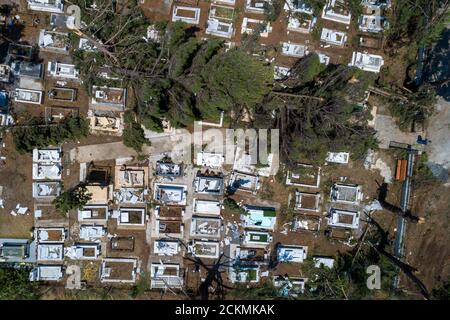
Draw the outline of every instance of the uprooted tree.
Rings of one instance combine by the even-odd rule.
[[[450,20],[450,1],[446,0],[431,0],[433,1],[423,0],[412,1],[406,0],[399,0],[394,2],[388,16],[390,26],[387,32],[387,39],[391,46],[387,47],[388,52],[395,53],[398,48],[407,45],[414,43],[421,45],[428,45],[437,40],[440,36],[446,25]]]
[[[77,140],[88,135],[89,127],[86,119],[78,116],[70,116],[57,123],[47,124],[44,118],[36,117],[32,117],[26,120],[19,125],[13,126],[11,129],[14,143],[17,150],[22,153],[31,152],[35,148],[42,148],[54,145],[59,145],[64,142]]]
[[[291,75],[273,85],[273,68],[263,59],[248,54],[245,48],[225,50],[223,41],[215,39],[205,41],[195,38],[196,29],[181,22],[171,24],[153,23],[154,37],[146,38],[148,22],[135,2],[129,1],[111,11],[109,1],[96,2],[95,10],[91,5],[93,1],[79,1],[82,8],[83,33],[90,35],[103,50],[92,51],[78,50],[75,54],[75,60],[80,69],[88,89],[95,83],[114,85],[131,86],[137,123],[153,131],[162,131],[166,119],[175,127],[190,127],[195,119],[218,120],[223,110],[233,126],[248,126],[280,129],[282,159],[290,165],[297,162],[305,155],[317,162],[321,162],[326,151],[353,150],[352,157],[361,158],[368,148],[375,148],[377,144],[373,129],[367,126],[367,121],[370,117],[368,110],[359,103],[364,100],[365,91],[375,78],[355,68],[344,66],[323,66],[315,54],[310,55],[298,62],[291,71]],[[118,84],[114,77],[107,79],[100,77],[105,65],[113,66],[108,70],[123,82]]]
[[[92,84],[131,86],[134,96],[134,110],[138,116],[136,120],[150,130],[161,131],[163,126],[162,119],[169,120],[173,127],[185,127],[191,125],[194,119],[205,119],[214,120],[218,118],[222,110],[227,111],[233,108],[252,107],[263,100],[264,96],[270,91],[272,80],[272,68],[267,64],[235,48],[225,53],[222,40],[213,39],[206,41],[195,38],[195,27],[188,27],[184,22],[175,22],[169,26],[165,23],[156,23],[152,25],[157,36],[152,38],[147,38],[147,28],[150,24],[135,1],[127,1],[111,10],[111,1],[96,1],[96,7],[91,0],[83,1],[79,0],[74,2],[79,5],[82,11],[82,33],[92,40],[91,44],[102,50],[77,50],[74,55],[76,65],[80,68],[86,89],[91,90]],[[100,76],[106,65],[111,66],[107,70],[114,75],[106,79]]]
[[[319,268],[315,267],[313,261],[309,260],[304,263],[304,268],[302,268],[310,280],[306,283],[305,298],[336,299],[366,299],[380,297],[390,297],[401,296],[402,292],[393,288],[394,279],[399,276],[399,271],[403,272],[417,287],[422,295],[427,299],[429,298],[428,290],[417,276],[415,268],[403,262],[390,253],[392,246],[392,241],[389,240],[388,232],[381,227],[376,220],[368,216],[368,222],[364,231],[356,245],[351,251],[337,254],[334,266],[330,268],[322,266]],[[376,290],[370,290],[367,285],[368,274],[367,269],[370,265],[375,265],[379,267],[380,275],[380,287]]]
[[[426,85],[419,88],[416,92],[406,93],[400,96],[393,94],[386,97],[381,97],[381,99],[388,107],[391,114],[395,119],[400,129],[406,131],[413,131],[416,124],[425,122],[434,112],[434,106],[437,100],[435,90],[430,86]]]
[[[362,105],[367,87],[373,82],[374,77],[366,74],[360,70],[344,66],[329,66],[325,68],[320,64],[316,55],[312,54],[298,62],[291,70],[290,75],[279,81],[279,85],[268,95],[253,117],[253,126],[267,126],[269,122],[274,127],[280,129],[281,142],[280,147],[280,153],[285,163],[289,166],[299,162],[303,157],[319,163],[325,158],[326,151],[337,151],[352,150],[353,158],[360,158],[364,156],[368,148],[376,148],[377,142],[374,136],[375,131],[367,125],[370,118],[369,110]]]

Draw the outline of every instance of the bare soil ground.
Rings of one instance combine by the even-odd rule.
[[[395,55],[391,56],[387,55],[384,56],[385,62],[385,66],[383,71],[381,74],[381,78],[382,82],[390,85],[394,85],[399,87],[403,87],[404,83],[404,78],[407,73],[407,69],[409,65],[415,57],[416,51],[411,49],[407,47],[403,47],[397,51]]]
[[[407,228],[405,248],[406,261],[413,266],[418,269],[417,275],[424,283],[429,291],[450,278],[450,248],[448,244],[450,243],[449,223],[450,219],[450,200],[448,187],[436,184],[437,185],[424,185],[413,189],[412,204],[412,212],[426,219],[424,224],[416,224],[408,223]],[[414,291],[414,287],[408,279],[401,278],[401,285]]]
[[[64,215],[55,208],[53,204],[47,203],[35,203],[34,208],[36,210],[41,210],[42,214],[41,218],[38,218],[39,223],[45,224],[46,222],[53,221],[63,221],[63,223],[66,219]]]
[[[107,262],[107,267],[111,268],[111,279],[124,280],[131,280],[132,278],[133,264],[132,262]]]
[[[369,171],[364,168],[362,161],[350,161],[348,165],[334,165],[332,164],[322,167],[321,187],[326,188],[332,185],[328,182],[339,182],[343,176],[346,183],[357,184],[362,186],[362,191],[364,196],[364,200],[370,200],[376,197],[378,186],[376,181],[381,182],[383,180],[378,171]],[[326,194],[328,194],[330,190],[327,190]]]
[[[184,264],[185,270],[185,281],[186,287],[194,291],[195,292],[197,291],[201,283],[201,278],[207,275],[206,274],[206,273],[202,267],[198,272],[196,269],[195,264],[186,260],[185,260]],[[226,275],[222,275],[225,276],[226,278]]]
[[[169,292],[163,293],[156,291],[147,291],[134,298],[130,295],[130,288],[108,287],[99,288],[97,287],[89,286],[84,290],[66,290],[63,285],[53,285],[51,286],[42,286],[43,300],[120,300],[176,300],[181,298]]]
[[[30,236],[30,231],[34,224],[32,189],[32,157],[28,154],[23,155],[17,152],[15,148],[10,135],[6,135],[4,140],[6,148],[1,151],[6,157],[6,159],[0,168],[0,185],[4,188],[1,197],[4,201],[4,208],[0,208],[0,237],[27,238]],[[29,211],[26,215],[20,215],[14,216],[10,214],[11,210],[15,209],[18,203],[23,207],[28,207]]]
[[[105,256],[108,257],[124,257],[138,257],[141,261],[142,270],[144,271],[147,264],[150,253],[150,248],[146,241],[146,234],[145,230],[117,229],[117,224],[115,219],[108,221],[108,233],[121,237],[134,236],[134,250],[130,251],[125,251],[111,250],[110,244],[108,241]]]

